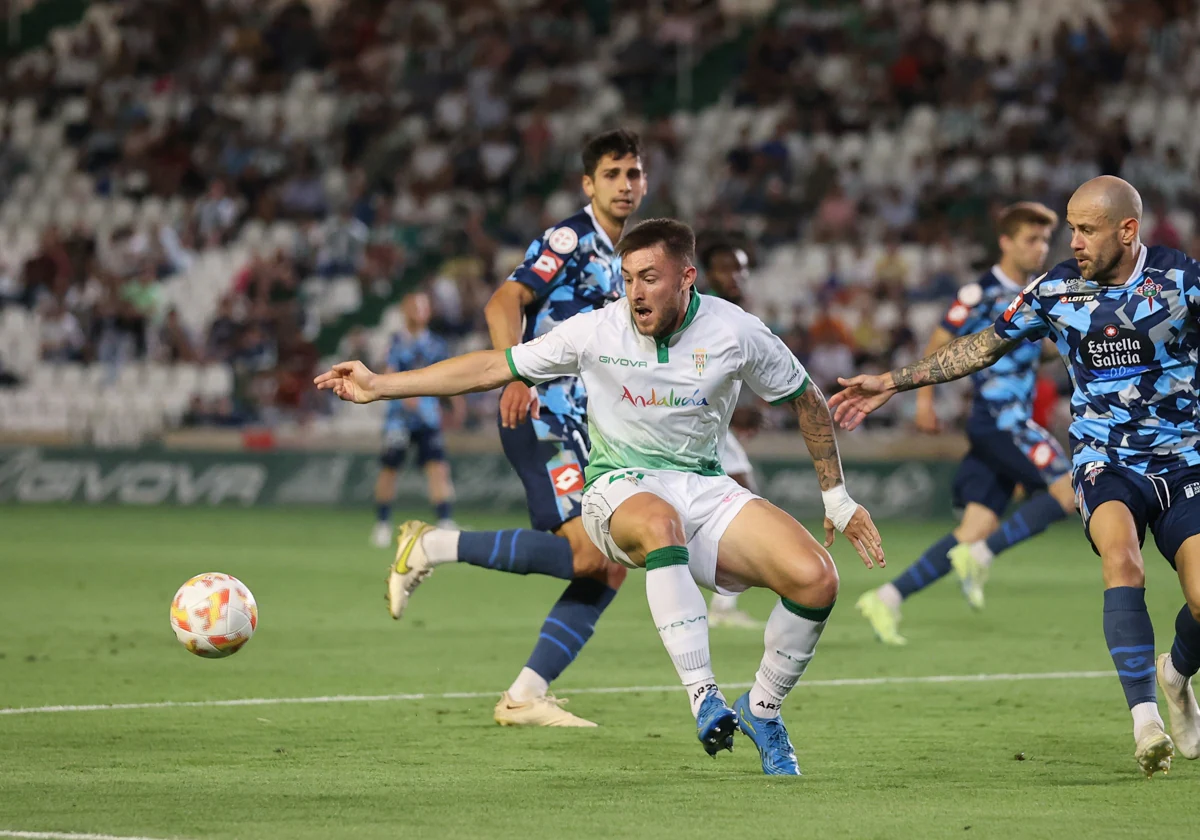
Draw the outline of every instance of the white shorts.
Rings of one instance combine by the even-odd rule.
[[[581,515],[586,533],[596,546],[610,559],[633,569],[635,565],[610,537],[610,520],[617,508],[630,497],[640,493],[650,493],[668,502],[678,513],[683,523],[689,555],[689,568],[696,584],[725,595],[743,591],[749,587],[725,575],[718,581],[717,560],[719,541],[736,516],[749,501],[760,498],[727,476],[709,476],[666,470],[630,469],[606,474],[592,484],[583,494]]]

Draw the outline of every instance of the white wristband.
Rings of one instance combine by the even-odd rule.
[[[848,524],[858,508],[857,503],[853,501],[846,490],[844,485],[839,485],[829,490],[821,492],[827,518],[831,520],[839,532],[843,531]]]

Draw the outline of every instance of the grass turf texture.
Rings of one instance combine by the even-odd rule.
[[[504,730],[491,723],[492,698],[0,715],[0,830],[91,832],[161,838],[652,837],[702,832],[725,836],[914,837],[1126,837],[1132,832],[1191,833],[1200,812],[1200,765],[1177,759],[1172,775],[1145,782],[1134,767],[1128,714],[1116,676],[1092,680],[798,687],[784,710],[806,777],[768,781],[750,742],[739,734],[736,753],[708,759],[697,742],[683,691],[577,695],[569,708],[602,724],[598,730]],[[389,620],[382,599],[386,553],[367,547],[370,512],[4,507],[0,509],[0,707],[331,695],[503,690],[521,666],[561,582],[450,566],[423,585],[403,623]],[[1102,637],[1100,568],[1075,523],[1062,525],[998,559],[988,591],[988,611],[971,614],[951,578],[908,602],[903,629],[911,645],[895,651],[878,645],[852,606],[863,589],[891,578],[945,530],[946,523],[886,523],[882,526],[890,569],[868,573],[842,540],[835,551],[843,577],[842,593],[807,679],[1111,670]],[[640,573],[635,572],[557,691],[569,697],[573,687],[672,685],[677,681],[647,614]],[[205,661],[184,652],[168,629],[168,601],[179,583],[204,570],[239,576],[257,596],[261,620],[256,638],[231,660]],[[760,633],[713,630],[715,670],[723,682],[749,682],[762,652]],[[1149,601],[1163,651],[1181,595],[1168,565],[1148,549]],[[742,604],[764,620],[773,599],[753,591]],[[462,515],[472,527],[513,527],[517,522]]]

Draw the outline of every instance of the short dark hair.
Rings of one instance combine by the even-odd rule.
[[[719,241],[709,245],[700,252],[700,264],[706,271],[710,269],[714,260],[718,255],[725,254],[730,254],[736,258],[738,252],[746,250],[728,241]]]
[[[669,256],[687,266],[695,265],[695,234],[688,224],[672,219],[660,218],[644,220],[625,233],[616,246],[616,254],[623,258],[631,253],[661,245]]]
[[[997,231],[1002,236],[1014,237],[1022,225],[1048,226],[1053,227],[1057,225],[1058,217],[1056,213],[1045,205],[1038,202],[1019,202],[1005,208],[1001,211],[997,220]]]
[[[593,176],[600,161],[607,154],[619,159],[631,155],[641,157],[641,143],[639,135],[635,132],[623,128],[609,131],[593,137],[586,142],[582,149],[581,155],[584,174]]]

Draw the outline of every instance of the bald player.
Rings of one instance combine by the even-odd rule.
[[[1140,243],[1141,197],[1128,182],[1104,175],[1080,186],[1067,205],[1073,257],[1028,284],[992,326],[950,342],[921,361],[879,376],[859,376],[841,382],[847,389],[828,400],[843,428],[852,429],[897,392],[961,378],[988,367],[1028,339],[1052,338],[1067,367],[1073,383],[1071,435],[1074,485],[1086,536],[1101,559],[1105,584],[1102,626],[1133,720],[1136,761],[1146,775],[1168,770],[1175,752],[1189,759],[1200,757],[1200,714],[1190,680],[1200,667],[1200,423],[1198,419],[1197,369],[1200,347],[1200,263],[1180,251]],[[1155,660],[1154,631],[1146,605],[1142,546],[1147,528],[1177,574],[1187,603],[1176,615],[1173,647]],[[1156,701],[1155,675],[1167,700],[1173,741],[1165,732]]]

